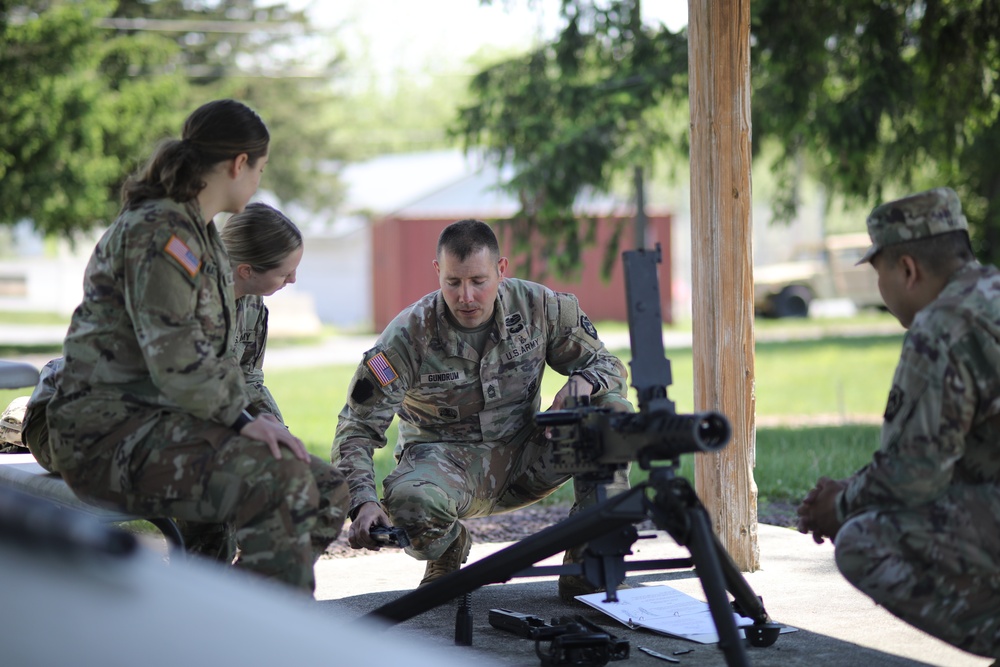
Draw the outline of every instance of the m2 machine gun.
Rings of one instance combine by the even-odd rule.
[[[638,395],[638,413],[623,413],[589,405],[589,397],[572,397],[565,409],[537,414],[536,423],[546,428],[552,443],[552,464],[579,479],[598,483],[599,490],[618,471],[634,461],[649,472],[648,479],[626,492],[607,498],[602,492],[600,502],[532,536],[443,577],[371,612],[381,622],[402,622],[482,586],[519,577],[576,574],[606,591],[606,600],[617,601],[617,589],[628,571],[696,568],[729,667],[749,666],[744,644],[732,615],[734,610],[754,623],[742,629],[751,646],[771,646],[777,639],[781,626],[774,623],[712,530],[709,517],[688,480],[676,474],[681,454],[718,451],[727,445],[732,433],[728,420],[721,413],[677,414],[665,388],[672,382],[669,360],[665,357],[656,264],[662,260],[659,245],[653,250],[634,250],[623,253],[632,356],[631,369],[632,384]],[[691,553],[689,558],[624,562],[639,534],[635,526],[649,519]],[[534,566],[538,562],[564,550],[585,544],[583,562],[558,566]]]

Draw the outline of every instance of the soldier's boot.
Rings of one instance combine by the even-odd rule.
[[[27,453],[28,449],[22,440],[22,432],[27,403],[30,397],[22,396],[14,399],[3,412],[0,418],[0,452],[9,453]]]
[[[424,576],[419,585],[424,586],[452,572],[459,570],[462,564],[466,562],[472,545],[472,540],[468,530],[463,524],[459,522],[460,530],[459,535],[438,559],[428,561],[425,570]]]
[[[558,577],[558,594],[560,599],[565,602],[574,602],[576,597],[580,595],[587,595],[605,591],[604,587],[596,586],[582,575],[563,574]],[[564,556],[563,565],[583,563],[583,554],[586,548],[586,543],[566,550]],[[632,588],[627,583],[622,582],[615,589],[622,589]]]

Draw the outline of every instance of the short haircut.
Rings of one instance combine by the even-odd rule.
[[[485,247],[489,250],[492,259],[497,262],[500,258],[500,253],[498,241],[491,227],[485,222],[474,219],[464,219],[448,225],[440,234],[437,246],[437,257],[440,258],[445,250],[460,261],[464,261],[471,255],[476,253]]]
[[[886,246],[880,252],[888,262],[895,263],[904,255],[910,256],[929,272],[937,276],[948,276],[959,266],[975,259],[968,232],[964,230],[958,230],[919,239]]]
[[[223,227],[220,236],[226,248],[233,266],[247,263],[257,274],[279,267],[289,254],[303,245],[302,234],[293,222],[278,210],[264,203],[256,202],[247,205],[243,211],[232,216]]]

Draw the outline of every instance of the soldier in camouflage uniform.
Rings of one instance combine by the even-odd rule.
[[[283,424],[281,414],[273,397],[263,382],[263,361],[267,338],[268,311],[262,297],[271,295],[285,286],[295,282],[295,273],[302,256],[303,242],[298,228],[282,213],[264,203],[252,203],[228,220],[220,235],[228,253],[234,277],[235,315],[232,353],[242,372],[251,405],[249,411],[258,416],[268,414]],[[18,441],[28,448],[43,468],[53,471],[44,410],[55,391],[64,360],[60,358],[51,361],[41,370],[39,382],[29,400],[23,418],[23,433],[19,431]],[[187,551],[231,564],[238,551],[232,525],[194,522],[178,519],[177,523],[182,533]],[[347,503],[347,488],[333,467],[317,457],[310,456],[310,465],[320,487],[329,491],[320,494],[320,513],[335,512],[337,517],[343,517],[342,507]],[[339,532],[341,521],[318,523],[313,532],[317,542],[332,542]],[[17,408],[19,398],[7,409]]]
[[[402,526],[413,544],[406,551],[415,558],[429,560],[421,586],[457,569],[467,557],[472,541],[460,519],[485,516],[521,508],[549,495],[570,478],[552,470],[545,455],[548,448],[543,432],[532,419],[540,408],[542,375],[546,365],[569,378],[551,407],[559,409],[570,394],[590,395],[593,404],[629,411],[624,364],[607,351],[573,295],[555,292],[537,283],[503,277],[507,266],[490,226],[478,220],[463,220],[446,227],[439,240],[435,264],[441,287],[398,314],[363,358],[350,384],[348,401],[339,416],[332,456],[348,479],[351,497],[349,541],[354,548],[379,548],[368,532],[374,525]],[[384,502],[377,497],[373,460],[374,450],[386,444],[385,432],[394,416],[399,416],[396,467],[384,480]],[[580,593],[581,577],[562,577],[560,593],[565,599]],[[576,506],[595,503],[597,489],[577,483]],[[621,474],[610,492],[627,489],[627,477]]]
[[[266,204],[257,202],[248,204],[243,211],[231,217],[219,234],[227,250],[234,278],[235,312],[233,354],[241,369],[251,404],[250,412],[284,423],[277,404],[264,382],[263,363],[268,333],[268,310],[263,300],[296,280],[296,270],[303,255],[303,238],[296,225],[282,213]],[[334,513],[338,520],[317,524],[313,531],[313,539],[318,544],[328,544],[335,540],[342,524],[348,493],[342,477],[328,462],[310,455],[310,468],[320,487],[330,492],[320,494],[320,515]],[[237,548],[231,524],[199,524],[179,520],[188,550],[224,562],[232,562]]]
[[[982,656],[1000,657],[1000,360],[1000,270],[977,263],[971,250],[966,223],[957,195],[950,188],[937,188],[876,207],[867,220],[872,245],[862,261],[870,261],[879,276],[879,287],[888,308],[908,330],[885,410],[880,447],[869,464],[844,481],[821,478],[799,508],[799,530],[821,543],[825,537],[834,541],[837,566],[850,582],[901,619],[960,648]]]
[[[269,134],[257,114],[238,102],[223,100],[201,106],[184,122],[183,139],[164,142],[141,173],[125,182],[122,213],[97,244],[84,275],[84,300],[74,313],[64,344],[64,365],[46,412],[52,465],[78,495],[96,503],[109,503],[135,514],[171,516],[194,522],[233,524],[242,551],[240,566],[310,592],[314,589],[313,564],[343,523],[343,477],[333,469],[315,476],[305,446],[276,419],[254,417],[243,374],[233,356],[234,288],[229,259],[212,219],[221,211],[240,212],[256,190],[267,156]]]

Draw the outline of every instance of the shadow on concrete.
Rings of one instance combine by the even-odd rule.
[[[608,663],[614,665],[646,665],[671,664],[637,650],[640,645],[670,656],[679,651],[687,651],[674,657],[682,664],[691,667],[727,665],[726,655],[714,644],[703,644],[670,637],[646,630],[633,630],[582,603],[564,603],[556,596],[556,581],[516,579],[506,583],[484,586],[472,594],[473,638],[471,647],[454,645],[457,599],[400,623],[386,627],[387,638],[396,635],[415,636],[469,655],[469,665],[475,664],[475,656],[480,654],[513,666],[541,665],[534,642],[492,627],[488,621],[489,609],[500,608],[536,616],[549,621],[565,616],[579,615],[600,626],[613,636],[628,640],[631,655],[627,660]],[[767,667],[809,666],[850,667],[875,665],[896,666],[931,665],[854,644],[821,634],[800,629],[782,634],[772,646],[764,648],[747,647],[747,655],[751,664]],[[322,607],[342,615],[362,617],[411,591],[401,590],[365,594],[321,602]],[[688,571],[679,573],[628,576],[631,585],[695,578],[695,573]],[[793,619],[780,619],[776,622],[793,625]]]

